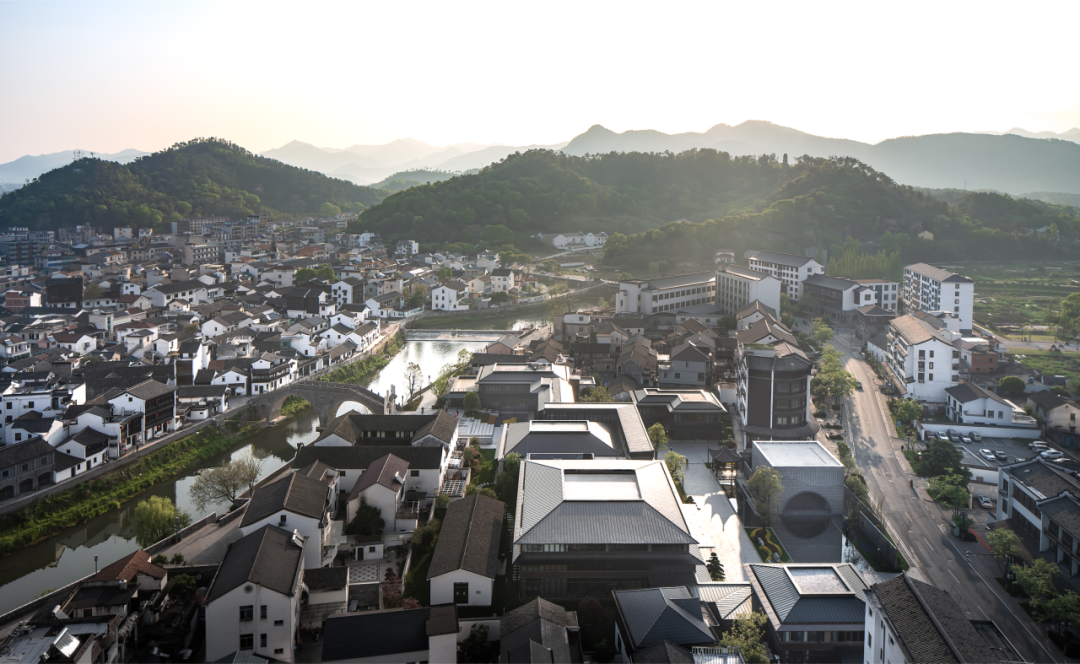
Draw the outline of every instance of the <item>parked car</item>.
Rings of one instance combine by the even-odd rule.
[[[947,436],[949,440],[955,443],[960,442],[960,435],[955,429],[951,429],[947,431]]]
[[[972,431],[968,434],[974,442],[981,442],[982,438],[980,434],[976,431]]]
[[[1055,450],[1046,450],[1041,453],[1040,456],[1045,459],[1059,459],[1064,457],[1064,454],[1062,452]]]
[[[983,495],[978,496],[978,500],[980,507],[987,509],[993,509],[993,503],[988,497]]]
[[[1003,462],[1007,461],[1008,455],[1003,451],[994,451],[994,456],[996,460]]]
[[[1034,441],[1028,445],[1028,449],[1035,451],[1040,451],[1049,449],[1049,445],[1047,443],[1040,441]]]
[[[863,384],[860,382],[862,381],[856,381],[857,383],[857,389],[861,391],[862,389],[863,391]]]
[[[994,453],[988,449],[980,449],[979,452],[980,456],[987,460],[994,461],[995,457]]]
[[[966,444],[969,444],[973,442],[973,440],[970,436],[969,434],[960,434],[961,442],[962,442]]]
[[[945,441],[949,440],[949,435],[945,432],[937,432],[937,436],[938,440]]]

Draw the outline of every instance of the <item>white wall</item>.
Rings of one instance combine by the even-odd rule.
[[[944,432],[953,429],[962,434],[971,431],[975,431],[984,437],[1005,438],[1034,439],[1039,438],[1039,430],[1035,427],[1028,428],[1011,426],[1005,427],[996,427],[960,424],[951,422],[945,423],[934,423],[920,422],[918,426],[920,439],[925,439],[925,431]]]
[[[241,634],[253,634],[253,654],[274,658],[280,661],[291,662],[293,657],[293,637],[299,617],[300,593],[296,592],[292,597],[264,588],[259,584],[245,583],[206,605],[206,661],[215,661],[239,649]],[[240,622],[240,606],[253,606],[253,620]],[[267,620],[261,620],[260,608],[263,604],[267,606]],[[260,644],[260,634],[267,634],[267,645],[264,649]],[[249,585],[253,586],[253,592],[245,593],[243,589]],[[273,624],[276,620],[284,621],[280,627]]]
[[[493,580],[468,571],[459,569],[431,579],[430,584],[431,605],[454,603],[454,583],[469,583],[468,606],[491,606]]]

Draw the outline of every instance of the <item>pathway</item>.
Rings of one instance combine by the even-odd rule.
[[[170,558],[177,553],[182,554],[187,564],[195,565],[220,563],[224,558],[228,546],[242,537],[239,527],[242,518],[233,518],[224,525],[210,524],[196,531],[177,543],[159,552]]]

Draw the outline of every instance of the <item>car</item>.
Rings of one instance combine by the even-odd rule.
[[[863,391],[863,384],[860,382],[862,381],[856,381],[857,385],[857,389],[861,391],[862,389]]]
[[[972,431],[967,435],[969,435],[971,439],[975,442],[981,442],[982,438],[980,434],[976,431]]]
[[[998,450],[994,452],[994,456],[996,460],[1003,462],[1007,461],[1008,455],[1003,451]]]
[[[992,461],[996,459],[992,451],[988,449],[979,449],[979,455],[983,458]]]
[[[1040,455],[1042,458],[1050,460],[1055,459],[1060,459],[1064,457],[1064,455],[1062,452],[1055,450],[1045,450]]]
[[[993,509],[993,503],[988,497],[983,495],[978,496],[978,500],[980,507],[987,509]]]
[[[1049,445],[1047,443],[1040,441],[1034,441],[1028,445],[1028,449],[1035,451],[1036,450],[1045,450],[1049,449]]]
[[[954,430],[949,430],[947,434],[947,439],[957,444],[961,440],[959,434]]]
[[[937,439],[943,441],[947,441],[949,440],[949,436],[944,432],[937,432]]]
[[[973,440],[970,436],[969,434],[960,434],[961,442],[962,442],[966,444],[969,444],[973,442]]]

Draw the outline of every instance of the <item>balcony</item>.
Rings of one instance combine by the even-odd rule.
[[[419,518],[419,501],[404,501],[399,504],[395,513],[395,518],[402,520],[414,520]]]

